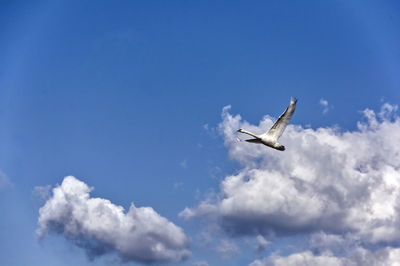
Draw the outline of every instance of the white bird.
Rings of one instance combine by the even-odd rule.
[[[263,144],[270,147],[281,151],[285,151],[285,147],[278,142],[279,137],[281,136],[289,122],[295,110],[297,99],[292,97],[290,103],[286,109],[283,113],[278,119],[268,132],[260,135],[257,135],[248,131],[241,129],[237,130],[237,132],[247,134],[254,137],[254,139],[248,139],[244,141],[258,144]]]

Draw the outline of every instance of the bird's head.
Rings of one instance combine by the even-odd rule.
[[[280,145],[278,145],[275,147],[277,150],[284,151],[285,150],[285,146],[278,144]]]

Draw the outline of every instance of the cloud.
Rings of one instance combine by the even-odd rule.
[[[232,257],[233,255],[238,253],[239,251],[239,249],[236,244],[232,241],[225,239],[223,241],[222,239],[216,249],[217,252],[222,258],[227,259]]]
[[[357,235],[350,233],[343,235],[326,234],[326,233],[321,231],[317,233],[312,234],[309,239],[308,247],[313,253],[318,254],[322,254],[327,252],[331,252],[335,254],[339,254],[342,255],[347,254],[352,251],[360,247],[361,247],[362,243]]]
[[[38,199],[43,200],[47,200],[51,195],[51,186],[49,185],[45,185],[47,186],[35,186],[33,190],[32,195]]]
[[[322,98],[321,98],[319,102],[319,103],[323,108],[323,114],[325,114],[332,108],[329,104],[328,101]]]
[[[363,248],[359,248],[347,257],[337,257],[331,254],[315,255],[310,251],[306,251],[292,254],[286,257],[277,255],[273,255],[267,258],[260,260],[256,260],[248,266],[291,266],[304,265],[327,266],[355,266],[359,265],[368,266],[391,266],[400,265],[400,248],[386,248],[373,252]]]
[[[303,265],[326,266],[340,266],[344,265],[341,259],[332,256],[324,255],[319,256],[315,256],[309,251],[306,252],[293,254],[287,257],[273,256],[266,258],[262,260],[256,260],[248,266],[293,266]]]
[[[343,236],[327,234],[323,232],[320,232],[310,235],[308,246],[305,250],[284,256],[282,256],[277,252],[261,260],[256,260],[249,265],[252,266],[263,266],[296,265],[347,266],[355,266],[359,265],[368,266],[389,266],[400,265],[400,248],[385,247],[376,249],[376,246],[373,252],[363,247],[361,242],[351,234]]]
[[[342,132],[337,128],[329,128],[307,129],[297,125],[289,125],[280,140],[287,148],[285,152],[278,152],[261,145],[236,142],[234,132],[240,127],[256,133],[262,133],[272,126],[274,119],[266,115],[258,125],[252,125],[241,119],[240,115],[233,116],[229,112],[229,106],[223,109],[221,122],[219,128],[224,137],[225,144],[229,151],[229,156],[242,166],[238,172],[225,178],[220,185],[220,192],[216,198],[207,198],[194,208],[187,208],[179,214],[186,219],[197,217],[212,217],[218,221],[223,229],[235,235],[267,235],[271,233],[279,235],[291,235],[299,233],[309,233],[322,231],[337,234],[351,233],[369,243],[400,243],[400,151],[400,120],[395,113],[398,107],[384,103],[379,113],[367,109],[363,111],[365,122],[358,122],[358,130]]]
[[[205,123],[207,124],[202,125],[202,133],[208,135],[208,136],[213,138],[217,138],[219,134],[218,133],[218,129],[216,127],[209,125],[211,124]]]
[[[6,174],[4,174],[0,169],[0,190],[10,185],[11,183],[9,179]]]
[[[261,252],[265,251],[268,246],[271,243],[265,239],[262,235],[258,235],[256,238],[256,248],[257,252]]]
[[[209,266],[209,264],[205,261],[196,261],[198,262],[194,262],[193,265],[194,266]]]
[[[183,182],[177,182],[173,184],[174,189],[182,189],[184,184]]]
[[[90,197],[91,188],[81,181],[72,176],[64,177],[63,183],[52,190],[53,194],[39,211],[38,227],[37,234],[41,239],[49,233],[60,234],[76,245],[84,249],[91,259],[109,252],[115,252],[122,261],[137,261],[145,263],[160,262],[181,261],[190,255],[188,248],[188,239],[182,229],[158,214],[150,207],[137,207],[132,203],[127,213],[122,206],[115,205],[106,199]]]
[[[179,165],[183,168],[187,168],[188,167],[187,162],[187,160],[184,160],[180,162]]]

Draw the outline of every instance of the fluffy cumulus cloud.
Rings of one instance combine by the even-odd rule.
[[[90,258],[94,258],[103,254],[111,252],[116,252],[122,261],[138,261],[146,263],[180,261],[191,255],[188,249],[188,239],[182,229],[161,216],[149,207],[137,207],[132,204],[126,213],[123,207],[115,205],[106,199],[90,197],[91,188],[83,182],[70,175],[63,180],[62,184],[54,188],[51,196],[39,211],[39,227],[37,231],[39,237],[43,237],[50,233],[60,234],[76,245],[85,249]]]
[[[330,235],[326,241],[336,242],[335,236],[351,236],[353,243],[360,242],[361,246],[370,245],[398,245],[400,240],[400,119],[396,114],[397,106],[384,104],[378,113],[369,109],[363,110],[363,120],[357,124],[357,130],[344,132],[334,127],[312,129],[290,124],[279,141],[288,148],[281,152],[259,145],[235,141],[235,131],[241,127],[257,134],[265,132],[271,127],[275,119],[266,115],[258,125],[252,125],[242,119],[240,115],[229,114],[229,106],[223,109],[222,118],[219,128],[222,133],[231,158],[239,163],[241,167],[238,172],[225,178],[220,185],[220,193],[214,198],[207,198],[194,208],[187,208],[179,214],[187,219],[195,217],[216,217],[222,228],[235,235],[290,235],[300,233],[326,232]],[[311,265],[327,264],[338,265],[338,261],[347,261],[337,257],[319,253],[315,250],[286,257],[274,257],[271,265],[290,265],[291,261],[312,261]],[[389,259],[398,254],[398,250],[385,250]]]

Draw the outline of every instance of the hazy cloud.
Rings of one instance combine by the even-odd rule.
[[[323,231],[338,234],[345,234],[349,232],[368,243],[398,243],[400,239],[400,154],[397,149],[400,145],[400,121],[395,112],[397,107],[385,103],[378,114],[368,108],[363,112],[366,122],[358,122],[358,130],[350,132],[342,132],[336,128],[322,128],[314,129],[293,125],[288,126],[280,141],[287,147],[286,152],[278,152],[261,145],[254,145],[247,143],[236,143],[234,132],[239,128],[245,128],[257,134],[267,131],[272,125],[275,119],[265,116],[259,125],[252,125],[241,119],[240,115],[233,116],[229,112],[229,106],[224,108],[222,114],[223,119],[219,127],[222,133],[231,158],[241,164],[242,168],[235,174],[227,177],[221,182],[219,195],[215,199],[207,198],[194,208],[187,208],[179,214],[187,219],[195,217],[211,217],[218,220],[222,228],[234,234],[265,235],[269,233],[290,235],[302,232],[314,232]]]
[[[194,266],[209,266],[209,264],[205,261],[196,261],[198,262],[194,262],[193,265]]]
[[[173,184],[174,189],[182,189],[184,184],[183,182],[177,182]]]
[[[11,184],[10,180],[9,179],[6,174],[4,174],[0,169],[0,190],[7,186]]]
[[[63,235],[67,240],[84,249],[91,259],[109,252],[115,252],[122,261],[138,261],[146,263],[159,262],[181,261],[190,255],[188,248],[188,240],[182,229],[158,214],[150,207],[137,207],[132,203],[127,213],[122,206],[115,205],[106,199],[90,197],[91,188],[81,181],[72,176],[64,177],[62,184],[55,187],[51,197],[39,211],[38,229],[37,234],[42,238],[51,233]]]
[[[258,235],[256,238],[256,249],[258,252],[262,252],[266,250],[266,249],[270,243],[270,242],[265,239],[262,235]]]
[[[319,102],[319,103],[323,108],[323,114],[326,114],[331,108],[331,107],[328,102],[328,101],[322,98],[321,98]]]
[[[216,127],[212,126],[207,123],[203,125],[202,126],[202,133],[206,134],[211,137],[214,138],[218,137],[219,133],[218,135],[218,129]]]
[[[223,240],[221,240],[219,244],[216,248],[217,253],[223,258],[227,259],[231,257],[239,252],[239,249],[236,244],[232,241],[225,239]]]
[[[187,168],[188,167],[187,162],[187,160],[184,160],[180,162],[179,165],[183,168]]]
[[[32,192],[32,195],[37,198],[41,200],[47,200],[51,195],[51,186],[49,185],[45,185],[47,186],[35,186]]]

